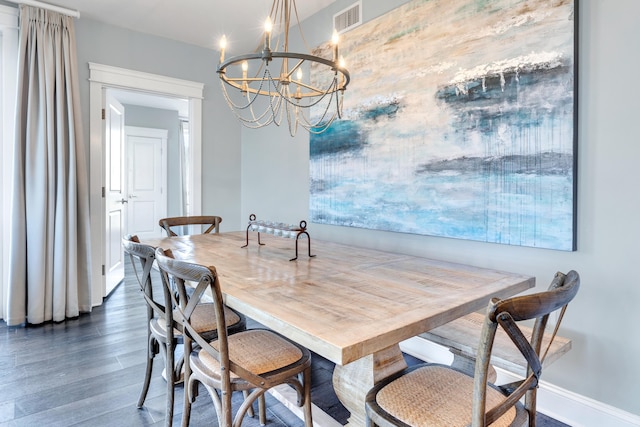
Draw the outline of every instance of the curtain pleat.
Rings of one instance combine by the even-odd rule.
[[[18,73],[18,99],[16,123],[16,144],[14,152],[14,192],[12,198],[11,250],[10,257],[7,325],[27,323],[36,324],[51,320],[60,321],[91,310],[89,214],[88,180],[82,135],[74,25],[71,17],[54,12],[22,5],[20,16],[20,37]]]

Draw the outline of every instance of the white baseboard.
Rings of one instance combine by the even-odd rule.
[[[613,427],[623,427],[640,426],[640,417],[622,410],[545,382],[541,381],[537,397],[537,410],[542,413],[573,427],[598,427],[602,426]],[[400,348],[406,353],[423,360],[432,362],[450,364],[453,358],[452,354],[444,347],[420,337],[415,337],[401,343]],[[505,383],[517,380],[517,376],[507,371],[496,368],[498,376],[497,383]]]

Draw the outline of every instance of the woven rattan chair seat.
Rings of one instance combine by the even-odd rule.
[[[257,375],[261,375],[290,365],[300,360],[303,355],[300,349],[271,331],[256,329],[252,329],[228,336],[230,360],[242,366],[249,371]],[[219,377],[219,364],[217,360],[204,350],[198,350],[198,359],[202,363],[201,368],[207,370],[212,377]],[[217,349],[217,341],[212,341],[212,346]],[[237,378],[235,374],[231,372],[232,379]]]
[[[377,399],[378,404],[386,411],[402,421],[412,426],[438,426],[449,427],[470,425],[472,409],[474,378],[449,368],[437,365],[428,365],[410,372],[393,381],[378,392]],[[487,408],[491,408],[505,399],[501,392],[489,386],[487,390]],[[501,427],[511,425],[516,415],[516,410],[512,408],[491,426]]]
[[[192,323],[195,329],[200,332],[215,331],[217,327],[213,304],[211,303],[202,303],[197,306],[192,317]],[[236,312],[225,306],[225,318],[227,323],[227,327],[231,327],[241,321],[241,319]],[[152,322],[152,328],[159,330],[163,334],[166,330],[165,322],[161,319],[154,319]],[[182,335],[180,331],[174,328],[174,336]],[[178,311],[174,309],[174,319],[178,318]]]

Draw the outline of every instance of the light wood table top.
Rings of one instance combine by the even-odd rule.
[[[258,246],[255,233],[249,235],[249,246],[245,248],[245,232],[234,232],[215,235],[194,235],[143,241],[151,246],[174,250],[176,258],[216,267],[228,305],[338,364],[343,365],[441,325],[485,306],[491,297],[504,297],[514,295],[535,285],[532,277],[412,256],[367,249],[316,240],[311,241],[311,252],[317,257],[309,258],[306,253],[306,240],[300,240],[300,257],[295,261],[288,261],[294,255],[295,240],[261,234],[262,246]]]
[[[307,240],[299,240],[300,252],[297,260],[289,261],[295,254],[295,240],[260,233],[263,246],[258,245],[256,233],[249,233],[249,247],[242,248],[246,241],[245,231],[217,234],[195,235],[145,240],[141,243],[173,250],[175,258],[216,267],[227,305],[336,363],[333,380],[336,394],[351,413],[350,424],[364,426],[364,398],[368,390],[379,380],[406,367],[398,343],[484,307],[492,297],[509,297],[534,286],[534,277],[411,256],[311,239],[311,252],[315,257],[307,257]]]

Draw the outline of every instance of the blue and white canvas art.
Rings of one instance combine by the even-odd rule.
[[[324,133],[310,136],[310,222],[563,250],[575,250],[575,51],[575,5],[573,0],[415,0],[342,35],[340,46],[353,80],[345,94],[343,116]],[[320,54],[329,47],[318,47]]]

